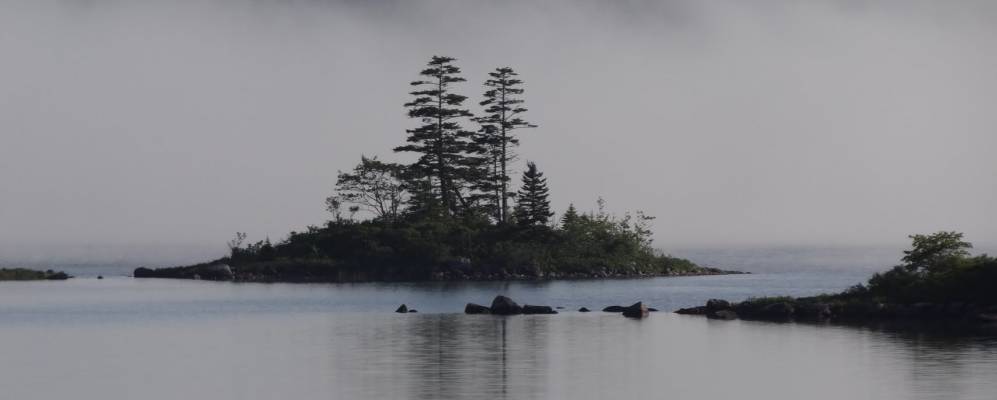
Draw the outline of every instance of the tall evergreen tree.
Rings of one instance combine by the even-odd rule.
[[[524,173],[522,179],[522,187],[519,189],[517,206],[515,211],[517,220],[520,225],[528,226],[537,225],[545,225],[553,215],[548,198],[549,194],[549,190],[547,186],[546,178],[543,177],[543,173],[538,171],[536,164],[532,162],[527,162],[527,169]]]
[[[433,56],[425,69],[419,73],[424,78],[410,83],[417,89],[409,93],[415,98],[405,104],[409,117],[419,119],[421,124],[418,128],[408,130],[407,144],[395,148],[395,152],[413,152],[419,154],[419,159],[410,168],[410,175],[424,180],[426,184],[410,184],[409,188],[422,188],[429,193],[413,193],[413,198],[425,200],[431,197],[437,198],[442,209],[450,213],[471,207],[470,200],[461,191],[480,179],[484,149],[474,139],[475,133],[464,129],[459,122],[463,119],[472,117],[472,113],[461,106],[467,97],[452,92],[452,85],[466,80],[459,76],[460,68],[454,65],[455,58]]]
[[[519,96],[523,94],[522,80],[515,78],[519,75],[510,67],[500,67],[489,73],[490,78],[483,84],[488,88],[480,105],[485,106],[485,115],[476,120],[482,125],[478,142],[487,150],[491,165],[485,189],[492,194],[492,202],[495,208],[494,215],[499,222],[508,221],[508,199],[516,194],[509,191],[509,182],[508,163],[515,160],[516,156],[512,148],[520,143],[513,133],[515,129],[537,127],[519,116],[528,110],[521,105],[525,102]]]
[[[562,229],[569,229],[573,226],[579,221],[580,217],[575,207],[572,202],[567,210],[563,215],[561,219],[561,223]]]

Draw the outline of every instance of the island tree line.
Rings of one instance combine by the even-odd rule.
[[[651,247],[650,221],[654,219],[639,212],[616,217],[606,212],[601,198],[596,212],[579,212],[572,204],[559,220],[554,219],[547,180],[535,162],[527,162],[518,188],[513,187],[513,172],[518,166],[519,132],[538,127],[527,120],[523,81],[512,67],[495,68],[483,83],[477,113],[467,106],[470,98],[458,92],[458,85],[466,82],[454,58],[434,56],[419,73],[404,107],[414,126],[406,131],[405,142],[393,149],[396,154],[414,156],[412,163],[398,163],[364,155],[352,169],[338,172],[334,194],[325,200],[332,219],[322,226],[311,226],[304,232],[292,232],[288,238],[275,244],[267,240],[245,245],[242,232],[229,244],[231,256],[215,261],[230,264],[247,280],[298,280],[315,281],[538,278],[714,273],[719,271],[698,267],[689,261],[660,254]]]
[[[538,127],[524,119],[523,82],[512,68],[500,67],[490,73],[479,105],[485,108],[478,116],[464,106],[469,97],[457,93],[455,85],[465,81],[453,58],[434,56],[420,73],[421,79],[412,82],[411,100],[404,104],[409,117],[417,121],[417,126],[407,131],[406,143],[394,148],[395,153],[412,153],[418,158],[411,164],[390,163],[362,156],[359,164],[351,171],[339,173],[336,186],[337,194],[327,199],[327,207],[340,220],[344,203],[349,204],[351,216],[363,210],[384,221],[396,221],[403,216],[423,218],[485,216],[500,224],[540,225],[550,223],[550,207],[546,182],[534,163],[530,162],[520,192],[513,191],[510,187],[512,165],[518,158],[514,148],[520,144],[516,133],[519,129]],[[509,202],[518,195],[521,200],[513,206]]]

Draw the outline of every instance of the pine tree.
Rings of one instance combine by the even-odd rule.
[[[548,198],[549,192],[543,173],[538,171],[536,164],[532,162],[527,162],[527,169],[524,173],[522,179],[522,186],[519,191],[518,196],[518,201],[515,213],[518,223],[525,226],[541,225],[545,225],[553,215]]]
[[[574,205],[570,203],[569,207],[562,217],[561,222],[562,229],[568,229],[577,223],[580,217]]]
[[[516,194],[509,191],[508,163],[515,160],[516,156],[511,147],[517,146],[519,142],[513,131],[520,128],[537,127],[522,119],[519,115],[527,111],[522,105],[524,101],[519,97],[524,91],[521,80],[516,78],[518,74],[511,68],[502,66],[489,74],[490,78],[484,84],[488,89],[484,94],[485,99],[479,104],[486,107],[485,111],[486,115],[477,119],[481,126],[478,142],[487,150],[491,165],[484,189],[491,194],[495,217],[500,222],[506,222],[508,218],[508,199]]]
[[[442,209],[450,213],[471,207],[471,200],[461,192],[481,179],[484,148],[474,140],[475,133],[464,129],[459,122],[463,119],[472,117],[472,113],[461,107],[467,97],[452,92],[452,85],[466,80],[459,76],[461,70],[453,64],[454,58],[433,56],[426,68],[419,73],[425,78],[410,83],[418,89],[410,93],[415,99],[405,104],[409,117],[419,119],[422,125],[408,131],[407,144],[395,148],[395,152],[413,152],[420,155],[418,160],[408,168],[411,179],[424,179],[424,184],[410,184],[409,188],[422,188],[429,192],[413,194],[413,198],[425,200],[431,197],[437,198]]]

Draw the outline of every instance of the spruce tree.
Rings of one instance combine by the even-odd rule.
[[[561,225],[562,229],[568,229],[575,225],[579,220],[580,217],[575,207],[572,203],[564,214],[561,219]]]
[[[538,171],[536,164],[532,162],[527,162],[527,169],[524,173],[522,179],[522,186],[519,191],[516,212],[515,210],[517,221],[520,225],[528,226],[539,225],[545,225],[553,215],[548,198],[549,192],[543,173]]]
[[[424,79],[410,82],[417,89],[409,93],[415,98],[404,105],[408,110],[408,116],[419,120],[421,125],[408,131],[407,144],[395,148],[395,152],[411,152],[419,154],[419,159],[409,167],[409,176],[413,179],[423,179],[424,183],[410,183],[409,188],[423,188],[427,193],[413,194],[413,198],[425,200],[435,197],[444,211],[450,213],[470,207],[469,199],[462,195],[462,191],[481,179],[482,155],[484,151],[479,143],[474,140],[475,133],[464,129],[460,120],[472,117],[472,113],[461,106],[467,97],[452,92],[452,85],[466,80],[460,76],[460,68],[454,65],[455,58],[433,56],[425,69],[420,72]]]
[[[487,150],[491,165],[488,177],[485,182],[485,190],[491,194],[495,218],[502,223],[508,221],[508,199],[516,194],[509,191],[508,163],[516,159],[512,147],[517,146],[519,142],[513,131],[520,128],[537,127],[520,118],[520,115],[528,110],[522,106],[524,101],[519,97],[524,91],[521,80],[517,78],[518,74],[512,68],[500,67],[489,73],[490,78],[483,84],[488,88],[480,105],[486,106],[485,115],[476,120],[482,125],[478,142]]]

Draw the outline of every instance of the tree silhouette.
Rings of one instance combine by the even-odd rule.
[[[510,67],[500,67],[489,73],[490,78],[484,84],[488,89],[479,105],[486,106],[485,115],[476,119],[481,125],[479,143],[487,150],[491,166],[485,188],[491,194],[495,218],[502,223],[508,221],[508,199],[516,194],[509,191],[508,163],[517,159],[512,147],[519,145],[518,138],[512,133],[515,129],[537,127],[519,116],[528,110],[521,105],[525,102],[518,96],[523,95],[522,80],[515,78],[519,75]]]
[[[516,212],[517,222],[521,225],[527,226],[538,225],[545,225],[553,215],[548,198],[549,192],[546,181],[542,173],[538,171],[536,164],[532,162],[527,162],[527,169],[524,173],[522,179],[522,186],[519,191]]]
[[[410,185],[410,187],[429,190],[429,197],[437,197],[444,211],[451,213],[471,207],[470,200],[461,191],[470,187],[480,178],[484,150],[474,139],[475,133],[464,129],[459,121],[473,116],[471,112],[461,107],[467,97],[452,92],[452,85],[466,80],[459,76],[461,70],[453,64],[454,58],[433,56],[426,68],[419,73],[425,78],[410,83],[418,89],[410,93],[415,98],[406,104],[409,117],[419,119],[421,123],[419,127],[408,130],[407,144],[393,149],[397,152],[413,152],[419,154],[419,159],[410,167],[411,177],[425,179],[426,185]],[[416,198],[426,198],[427,194],[412,194]]]

